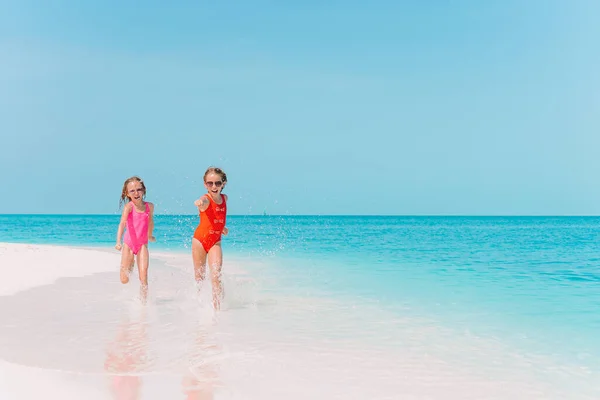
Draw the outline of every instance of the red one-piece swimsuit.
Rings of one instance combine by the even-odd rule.
[[[227,209],[225,197],[222,194],[222,202],[218,205],[209,195],[205,196],[209,199],[210,203],[206,210],[200,213],[200,222],[194,233],[194,237],[200,242],[207,253],[217,243],[221,240],[222,231],[225,226]]]

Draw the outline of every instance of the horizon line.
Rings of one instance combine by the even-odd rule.
[[[426,217],[495,217],[518,217],[537,218],[560,217],[599,217],[600,215],[592,214],[229,214],[228,217]],[[66,213],[0,213],[0,216],[119,216],[121,213],[100,213],[96,214],[80,213],[64,214]],[[156,216],[197,216],[197,214],[172,213],[174,214],[153,214]]]

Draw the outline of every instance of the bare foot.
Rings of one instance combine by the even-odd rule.
[[[213,306],[215,311],[219,311],[221,308],[221,296],[217,295],[219,294],[214,294],[216,295],[213,295]]]

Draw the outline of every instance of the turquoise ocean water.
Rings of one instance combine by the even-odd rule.
[[[517,354],[526,354],[556,368],[565,366],[565,371],[583,371],[585,380],[596,381],[600,370],[600,219],[591,217],[402,217],[350,216],[229,216],[228,223],[230,234],[223,242],[225,257],[230,256],[261,268],[250,270],[277,281],[272,290],[295,295],[338,300],[350,305],[367,304],[392,316],[419,319],[463,340],[474,338],[490,341]],[[0,219],[0,242],[112,247],[119,216],[55,215],[2,215]],[[151,250],[189,253],[191,236],[197,223],[197,216],[166,216],[158,215],[155,224],[156,243],[152,244]],[[365,334],[358,331],[346,330],[345,336]],[[433,335],[428,339],[435,348],[437,338]]]

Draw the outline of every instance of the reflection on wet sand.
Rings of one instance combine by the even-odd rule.
[[[146,306],[124,316],[118,327],[114,339],[108,344],[103,368],[108,376],[108,386],[114,400],[138,400],[157,393],[143,393],[145,375],[157,369],[167,375],[175,373],[181,376],[181,390],[186,400],[213,400],[219,384],[219,364],[221,349],[212,330],[215,326],[202,326],[199,321],[187,320],[195,326],[189,331],[190,325],[183,323],[176,328],[163,323],[155,326],[148,321]],[[166,343],[163,334],[168,334],[171,351],[158,352],[157,345]],[[181,335],[173,335],[173,330],[177,331]],[[149,329],[153,340],[149,341]]]
[[[186,400],[210,400],[214,399],[214,391],[218,384],[218,368],[215,357],[221,350],[214,340],[210,340],[209,332],[199,329],[196,335],[195,341],[189,354],[189,374],[183,378],[182,383],[183,392]]]
[[[147,329],[146,314],[145,310],[141,310],[137,319],[127,316],[120,325],[114,341],[109,344],[107,351],[105,363],[105,370],[109,375],[109,385],[114,399],[121,400],[130,400],[139,399],[141,390],[142,382],[140,373],[146,365],[147,361]]]

